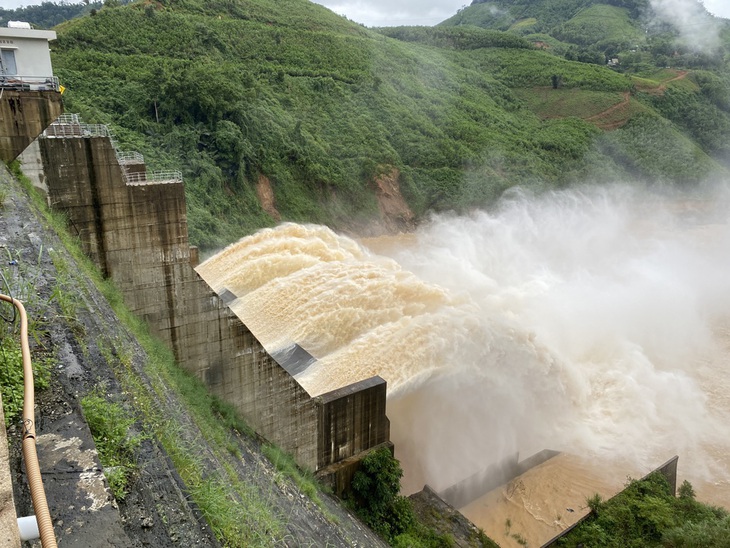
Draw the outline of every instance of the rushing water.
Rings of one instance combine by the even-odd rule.
[[[682,476],[702,485],[698,490],[721,502],[728,490],[730,383],[730,231],[727,202],[719,192],[702,200],[659,198],[621,186],[553,193],[537,198],[515,193],[502,201],[496,211],[434,218],[414,234],[399,240],[358,243],[318,226],[285,225],[245,238],[200,267],[239,297],[245,322],[270,352],[297,342],[319,360],[297,377],[312,396],[378,374],[388,382],[388,409],[397,456],[403,461],[405,492],[419,490],[426,482],[438,491],[518,451],[523,457],[546,447],[609,462],[621,462],[645,472],[677,453]],[[389,258],[366,249],[368,245]]]

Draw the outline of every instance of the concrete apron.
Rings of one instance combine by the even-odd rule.
[[[85,547],[118,546],[130,545],[130,540],[121,526],[119,512],[112,504],[113,498],[108,490],[93,439],[87,425],[77,408],[73,408],[69,414],[57,418],[51,422],[46,421],[43,427],[43,434],[37,437],[39,461],[49,507],[58,541],[72,546]]]
[[[107,488],[95,446],[87,425],[76,409],[43,426],[44,434],[38,435],[36,444],[45,491],[58,542],[78,547],[119,546],[127,545],[131,542],[122,528],[118,511],[112,504],[113,499]],[[0,546],[13,548],[22,546],[18,533],[17,519],[8,460],[8,450],[5,427],[3,420],[0,429]]]
[[[20,548],[20,542],[17,525],[17,521],[9,463],[9,454],[6,431],[5,427],[4,414],[0,412],[0,545],[10,548]],[[0,411],[2,410],[2,397],[0,393]]]

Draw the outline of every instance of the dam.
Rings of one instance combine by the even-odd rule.
[[[538,198],[516,192],[506,198],[494,212],[436,218],[402,241],[356,241],[323,227],[286,224],[247,237],[198,265],[197,250],[188,244],[183,186],[180,173],[148,173],[141,155],[119,151],[109,131],[67,116],[54,123],[39,141],[50,205],[65,211],[86,252],[121,289],[126,303],[172,348],[179,363],[237,408],[256,431],[294,455],[296,461],[342,493],[363,454],[392,441],[405,470],[404,493],[414,493],[427,484],[440,493],[503,460],[548,449],[587,456],[597,462],[624,462],[645,471],[677,451],[692,465],[679,473],[697,485],[697,493],[721,504],[728,491],[728,443],[722,433],[729,409],[728,328],[728,202],[722,192],[697,201],[653,196],[622,187],[567,191]]]
[[[38,141],[45,177],[45,188],[50,206],[66,213],[72,231],[100,270],[117,284],[129,309],[148,323],[152,332],[170,346],[179,365],[207,384],[212,393],[231,403],[257,433],[289,452],[303,468],[319,474],[322,480],[340,491],[346,488],[359,458],[373,448],[389,444],[389,422],[385,414],[386,383],[378,376],[351,383],[313,398],[264,347],[228,305],[229,294],[216,294],[194,269],[198,262],[197,248],[189,246],[182,175],[178,172],[149,173],[140,153],[120,151],[108,127],[85,124],[75,115],[63,115],[45,131]]]
[[[596,490],[611,494],[620,491],[627,476],[639,477],[675,452],[684,457],[680,477],[691,480],[704,500],[728,506],[730,465],[724,427],[730,407],[730,330],[727,272],[730,242],[728,201],[723,188],[701,198],[659,195],[619,186],[607,189],[586,188],[539,197],[515,193],[494,212],[436,218],[414,235],[357,242],[320,226],[284,225],[244,238],[197,267],[198,272],[215,290],[235,293],[231,306],[273,356],[298,346],[307,355],[290,372],[313,396],[377,374],[388,383],[388,413],[396,455],[404,465],[404,492],[413,494],[427,484],[440,493],[495,464],[548,448],[563,452],[561,457],[535,469],[515,483],[484,498],[463,499],[462,512],[497,539],[506,519],[527,531],[533,522],[547,525],[533,537],[545,539],[568,523],[566,499],[583,503]],[[558,492],[566,484],[576,489],[564,499]],[[527,510],[527,519],[518,520],[515,505]]]

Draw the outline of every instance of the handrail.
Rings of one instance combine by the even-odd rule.
[[[53,123],[46,128],[43,133],[44,137],[110,137],[110,133],[107,126],[102,124],[69,123],[62,121]]]
[[[178,170],[158,171],[152,172],[140,171],[131,172],[125,167],[129,164],[144,164],[144,156],[138,152],[132,151],[124,152],[119,149],[114,134],[108,126],[101,124],[88,124],[83,122],[78,114],[61,114],[43,133],[44,138],[69,137],[108,137],[114,150],[117,161],[121,168],[123,177],[126,184],[132,186],[140,186],[150,184],[160,184],[183,183],[182,172]]]
[[[34,385],[32,365],[28,340],[28,324],[26,312],[21,301],[0,293],[0,300],[10,303],[18,310],[20,317],[21,352],[22,356],[24,381],[23,422],[23,427],[22,449],[31,496],[32,502],[39,528],[42,548],[57,548],[57,544],[44,489],[36,449],[34,403]]]
[[[132,163],[137,164],[144,164],[144,157],[141,153],[134,151],[130,151],[126,152],[116,151],[116,155],[117,159],[120,164]]]
[[[60,115],[54,120],[53,124],[79,124],[81,123],[80,119],[79,114],[75,113],[65,113]]]
[[[153,183],[175,183],[182,182],[182,171],[155,171],[153,172],[147,172],[125,173],[125,178],[128,185],[141,185]]]
[[[58,77],[54,76],[34,76],[16,75],[0,74],[0,87],[12,89],[43,91],[60,91],[60,85]]]

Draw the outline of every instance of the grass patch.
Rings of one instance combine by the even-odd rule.
[[[509,29],[510,31],[515,32],[523,32],[531,30],[538,22],[536,18],[532,17],[530,18],[526,18],[518,21],[513,24]]]
[[[298,489],[318,506],[330,522],[337,523],[338,521],[337,517],[330,513],[319,496],[320,486],[312,473],[302,470],[296,463],[291,455],[285,452],[277,446],[267,443],[261,446],[265,456],[271,461],[279,472],[294,482]]]
[[[661,81],[646,77],[635,76],[631,76],[631,80],[637,89],[641,91],[647,91],[654,90],[658,89],[661,85]]]
[[[123,500],[128,492],[129,486],[137,471],[136,452],[143,440],[142,435],[130,433],[136,421],[135,417],[120,404],[108,400],[101,389],[97,390],[81,399],[81,406],[95,442],[101,463],[112,493],[117,500]]]
[[[6,427],[11,425],[20,418],[23,408],[24,384],[24,376],[20,343],[17,336],[4,334],[0,340],[0,389],[2,393],[2,406],[4,413]],[[32,365],[34,380],[34,389],[39,390],[47,389],[50,385],[50,379],[53,360],[46,358],[32,360]]]
[[[560,118],[575,116],[585,119],[596,115],[624,101],[623,93],[582,90],[578,89],[554,89],[547,87],[539,87],[525,90],[515,90],[516,94],[523,100],[530,110],[542,118]]]

